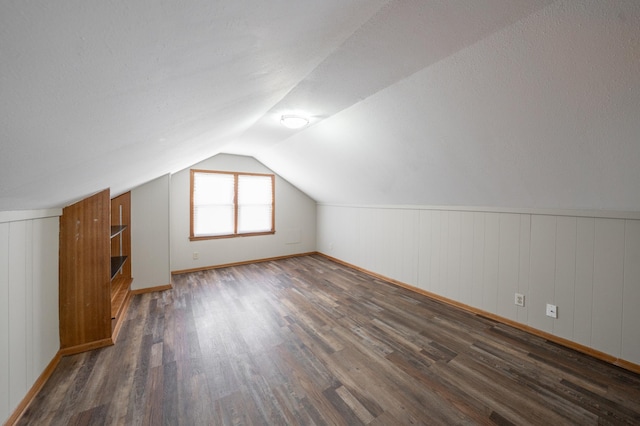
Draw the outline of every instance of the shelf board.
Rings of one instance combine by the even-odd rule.
[[[124,231],[127,227],[127,225],[114,225],[116,226],[111,226],[111,238],[113,238]]]
[[[113,279],[122,268],[124,264],[127,259],[127,256],[115,256],[111,257],[111,279]]]

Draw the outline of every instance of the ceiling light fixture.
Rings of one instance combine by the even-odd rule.
[[[282,125],[288,128],[293,129],[299,129],[304,127],[309,124],[309,119],[305,117],[297,115],[282,115],[280,121]]]

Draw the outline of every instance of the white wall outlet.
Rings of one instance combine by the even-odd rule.
[[[546,306],[546,315],[552,318],[558,318],[558,314],[557,307],[556,305],[548,304]]]
[[[525,303],[525,297],[524,295],[519,293],[515,293],[515,299],[514,301],[515,305],[519,306],[524,307]]]
[[[193,260],[198,260],[199,258],[199,252],[193,252]]]

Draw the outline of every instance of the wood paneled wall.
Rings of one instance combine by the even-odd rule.
[[[534,328],[633,363],[640,364],[640,281],[640,219],[606,218],[544,214],[461,211],[420,208],[385,208],[319,205],[318,210],[318,251],[370,271]],[[552,319],[545,315],[546,303],[558,305],[558,319]],[[516,291],[525,295],[525,307],[518,307],[513,303]]]
[[[19,214],[12,212],[6,215],[0,214],[0,423],[4,423],[55,356],[59,348],[58,317],[58,252],[59,212],[44,211],[42,212],[25,212],[26,219],[21,219]]]

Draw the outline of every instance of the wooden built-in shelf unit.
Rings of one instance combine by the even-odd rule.
[[[60,255],[59,282],[60,330],[61,352],[66,355],[113,344],[123,321],[130,298],[131,275],[130,192],[111,199],[107,189],[63,209],[63,213],[60,219]]]
[[[130,256],[131,250],[130,227],[130,191],[111,200],[111,301],[111,317],[114,324],[114,329],[117,324],[116,320],[122,317],[122,312],[130,294],[130,286],[132,281]]]

